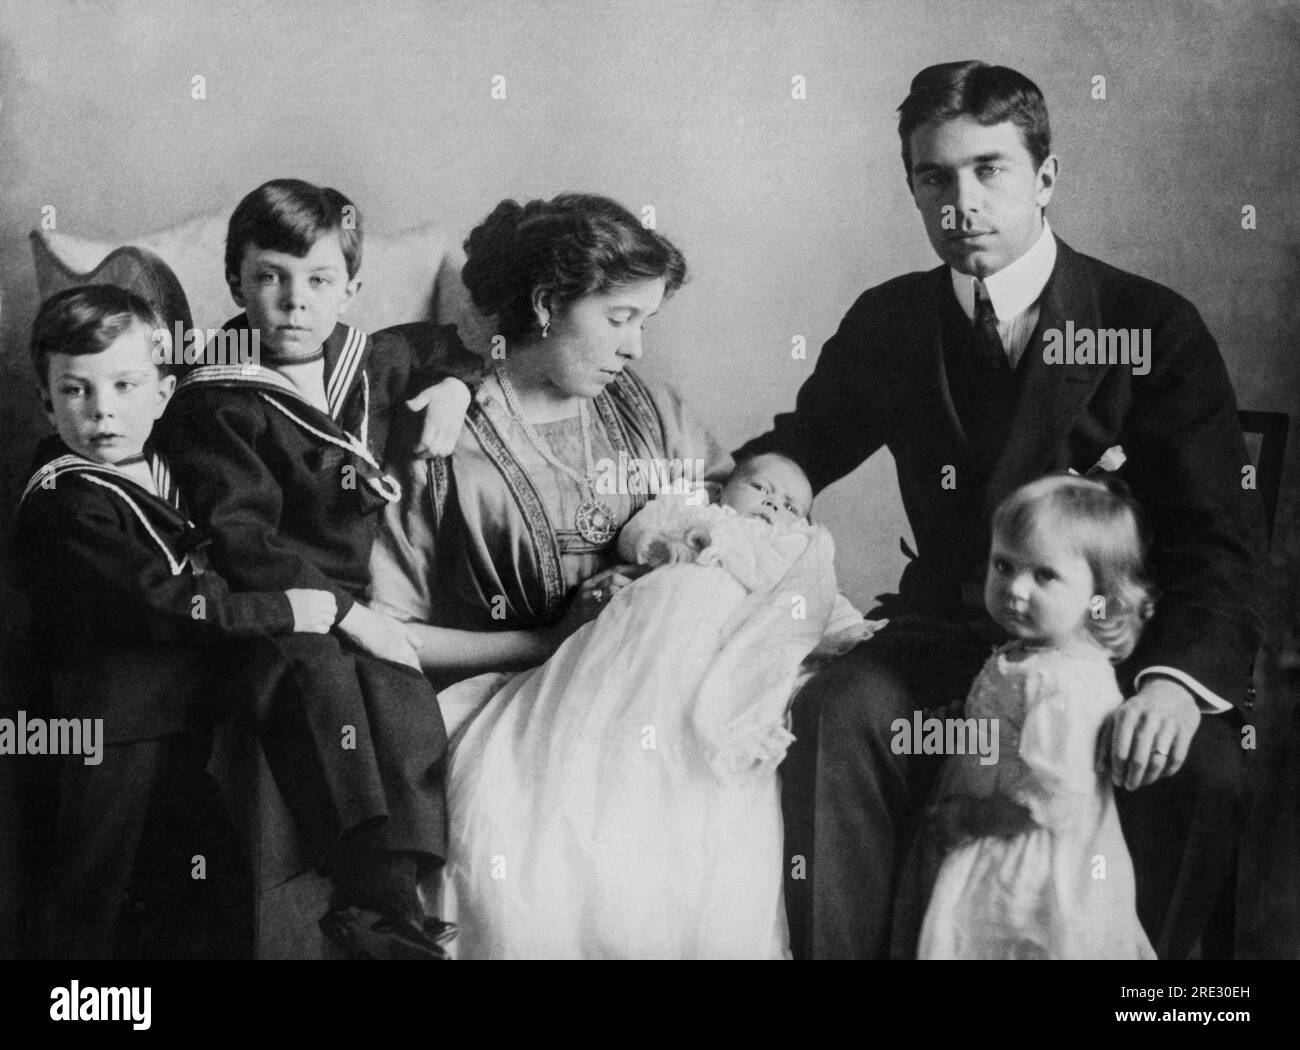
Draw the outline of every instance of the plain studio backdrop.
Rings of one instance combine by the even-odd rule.
[[[1049,217],[1072,247],[1171,286],[1195,303],[1219,342],[1243,407],[1300,413],[1300,243],[1295,198],[1300,139],[1300,9],[1294,3],[1161,0],[1152,3],[899,0],[382,0],[73,3],[8,0],[0,12],[0,294],[0,509],[7,521],[40,418],[26,347],[37,296],[27,235],[54,204],[60,232],[123,241],[226,207],[267,178],[291,176],[338,187],[359,203],[369,230],[389,232],[434,220],[461,237],[500,200],[587,189],[654,212],[657,226],[684,249],[694,278],[649,327],[643,372],[678,387],[730,448],[765,428],[812,371],[819,349],[861,290],[903,272],[937,265],[902,177],[895,111],[916,71],[935,62],[977,57],[1021,69],[1045,91],[1062,171]],[[842,588],[860,604],[897,583],[905,527],[890,458],[882,453],[820,500],[815,514],[836,535]],[[1274,548],[1284,579],[1296,580],[1297,462],[1293,439]],[[205,77],[206,99],[192,98],[193,77]],[[1244,206],[1255,208],[1256,229],[1243,229]],[[798,336],[807,341],[806,359],[791,356]]]

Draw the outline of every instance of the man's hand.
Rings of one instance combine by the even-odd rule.
[[[418,458],[431,458],[451,455],[459,438],[471,398],[468,386],[458,378],[447,378],[421,392],[405,403],[414,412],[424,411],[421,438],[412,453]]]
[[[406,665],[420,671],[418,657],[401,624],[389,617],[356,602],[337,626],[339,631],[359,647],[377,658]]]
[[[1200,724],[1201,715],[1193,693],[1173,679],[1152,676],[1146,680],[1137,694],[1126,701],[1109,716],[1099,735],[1096,758],[1098,772],[1104,772],[1108,763],[1113,784],[1131,791],[1176,773],[1185,761],[1193,738]]]

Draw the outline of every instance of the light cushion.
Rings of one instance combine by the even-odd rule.
[[[458,277],[464,259],[456,238],[432,222],[394,234],[366,234],[361,271],[362,289],[343,320],[367,331],[426,318],[457,325],[468,346],[483,354],[488,350],[493,325],[470,304],[468,293]],[[224,245],[229,212],[195,219],[150,235],[123,242],[147,249],[162,259],[172,270],[184,290],[196,327],[213,330],[239,312],[224,278]],[[90,274],[109,253],[122,245],[51,231],[38,234],[52,254],[67,268],[79,274]],[[50,292],[41,287],[42,299]]]

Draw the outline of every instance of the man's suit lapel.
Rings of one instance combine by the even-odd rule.
[[[1041,297],[1039,320],[1018,364],[1021,384],[1009,430],[1011,437],[990,478],[986,496],[986,509],[989,513],[1021,483],[1063,466],[1055,460],[1078,416],[1091,399],[1107,368],[1103,365],[1046,363],[1043,358],[1044,333],[1055,330],[1064,334],[1067,321],[1072,321],[1075,329],[1101,328],[1101,317],[1095,284],[1079,256],[1058,239],[1057,262]]]

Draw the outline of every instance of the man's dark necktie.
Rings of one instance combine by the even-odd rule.
[[[990,300],[977,295],[974,322],[974,338],[973,343],[977,358],[989,369],[1010,371],[1010,364],[997,329],[997,319]]]

